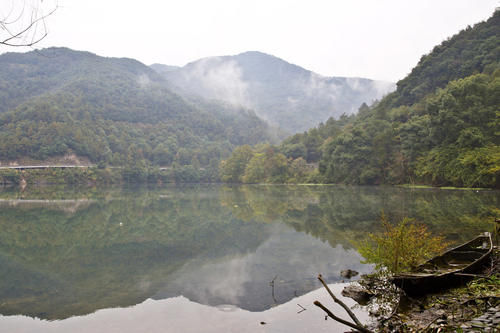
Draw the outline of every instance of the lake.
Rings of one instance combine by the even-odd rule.
[[[409,216],[427,225],[432,232],[441,234],[454,243],[462,242],[483,231],[492,230],[492,216],[499,213],[500,196],[498,191],[411,189],[396,187],[316,186],[283,186],[167,185],[148,187],[71,187],[51,186],[29,187],[24,191],[14,188],[0,188],[0,331],[108,331],[229,331],[286,331],[318,325],[319,330],[330,330],[334,322],[325,322],[321,310],[312,308],[312,300],[325,297],[315,276],[320,273],[340,292],[341,270],[349,268],[368,274],[374,267],[362,263],[355,246],[367,238],[367,233],[379,230],[381,211],[393,221]],[[301,314],[298,304],[308,309]]]

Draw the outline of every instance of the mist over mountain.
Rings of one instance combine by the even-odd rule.
[[[10,161],[25,158],[40,160],[70,154],[87,157],[91,162],[112,165],[172,165],[201,167],[211,165],[215,176],[217,163],[222,157],[229,154],[234,145],[251,144],[272,140],[270,127],[252,112],[241,107],[234,107],[213,102],[198,102],[186,99],[170,91],[166,80],[149,67],[133,59],[101,57],[88,52],[75,51],[65,48],[52,48],[26,53],[7,53],[0,56],[0,161]]]
[[[209,99],[223,100],[234,105],[241,105],[254,110],[258,116],[272,124],[292,133],[304,131],[331,117],[337,118],[343,114],[354,114],[363,102],[369,104],[395,89],[394,83],[358,78],[334,77],[325,77],[268,54],[253,51],[231,56],[209,57],[192,62],[181,68],[163,67],[157,64],[151,66],[177,88],[177,92],[186,95],[196,95]]]

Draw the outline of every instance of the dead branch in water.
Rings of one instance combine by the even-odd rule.
[[[354,324],[336,316],[327,308],[318,301],[315,301],[314,304],[315,305],[322,309],[329,317],[345,325],[364,333],[373,333],[372,331],[365,328],[365,327]]]
[[[344,309],[355,323],[359,326],[362,326],[361,322],[358,319],[350,309],[348,306],[335,296],[329,288],[326,283],[323,279],[321,274],[318,275],[318,280],[322,283],[325,288],[335,302],[344,308]]]
[[[331,318],[345,325],[364,333],[373,333],[373,332],[364,327],[359,320],[346,304],[336,297],[323,279],[321,274],[319,273],[318,278],[329,294],[335,302],[344,308],[344,309],[355,323],[355,324],[347,321],[334,315],[331,311],[318,301],[315,301],[314,304],[320,308]]]

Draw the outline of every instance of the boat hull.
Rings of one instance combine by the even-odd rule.
[[[486,234],[477,237],[470,241],[446,252],[417,267],[413,272],[397,275],[391,278],[393,283],[404,291],[407,295],[413,297],[441,291],[453,287],[462,285],[473,278],[474,274],[485,268],[489,263],[493,246],[490,234]]]

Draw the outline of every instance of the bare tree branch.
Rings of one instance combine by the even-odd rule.
[[[348,306],[335,296],[323,279],[321,273],[320,275],[319,273],[318,278],[334,301],[338,304],[344,308],[344,309],[355,323],[359,326],[362,326],[361,322],[358,319]]]
[[[29,14],[26,11],[26,0],[25,0],[21,9],[20,10],[18,15],[12,19],[10,17],[18,12],[15,12],[14,3],[8,14],[0,18],[0,45],[3,45],[11,47],[30,47],[42,41],[48,34],[47,26],[45,20],[55,12],[58,8],[57,2],[55,2],[54,6],[48,13],[44,13],[41,5],[44,0],[32,0],[37,3],[40,2],[40,5],[33,5]]]
[[[327,308],[318,301],[315,301],[314,304],[315,305],[322,309],[328,316],[337,321],[345,325],[364,333],[373,333],[372,331],[365,328],[365,327],[354,324],[336,316]]]

